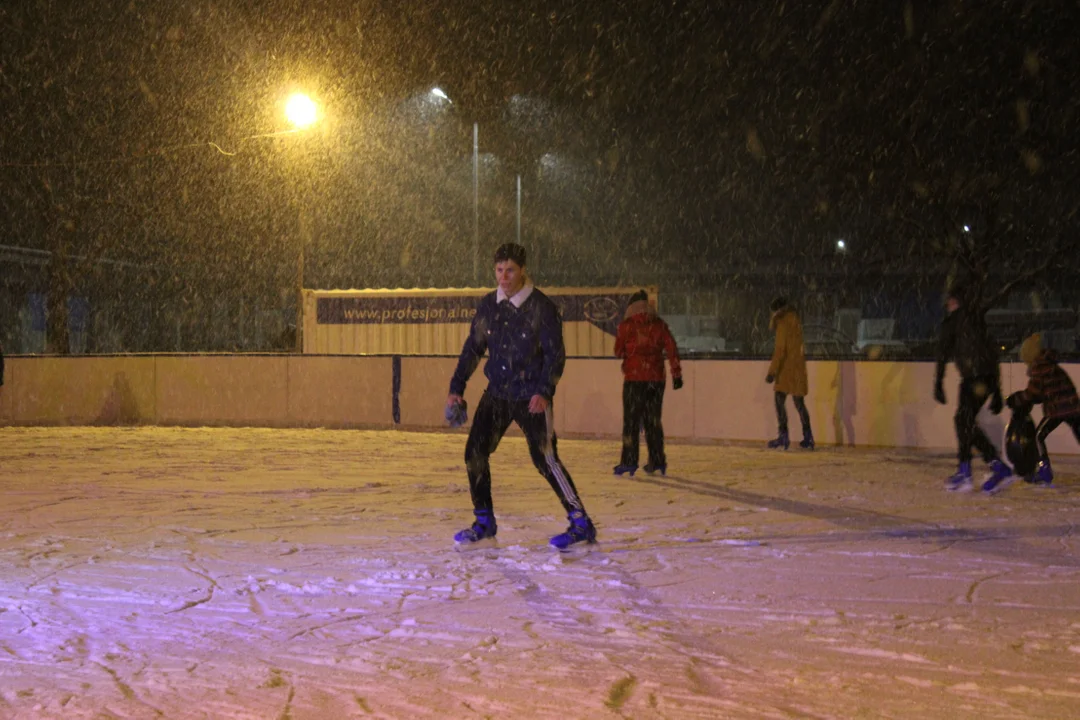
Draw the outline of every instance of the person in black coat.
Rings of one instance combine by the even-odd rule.
[[[575,544],[595,542],[596,529],[587,514],[570,475],[558,456],[552,406],[556,386],[566,365],[561,319],[554,302],[529,282],[525,272],[526,250],[519,245],[509,242],[498,249],[494,258],[498,289],[481,298],[451,381],[447,402],[447,418],[455,415],[454,406],[463,406],[466,385],[485,353],[489,356],[484,371],[489,383],[476,409],[466,446],[465,457],[475,518],[473,525],[455,534],[456,543],[472,543],[496,536],[497,524],[493,508],[489,458],[513,421],[524,433],[534,465],[551,486],[566,511],[570,522],[567,531],[551,538],[551,545],[561,550]]]
[[[988,333],[983,310],[965,286],[957,285],[950,290],[946,300],[946,315],[942,323],[939,341],[934,394],[936,401],[944,405],[947,401],[943,384],[945,369],[948,362],[953,361],[961,377],[958,393],[958,405],[954,419],[958,446],[958,471],[946,481],[946,489],[953,491],[968,491],[973,489],[971,469],[972,447],[978,449],[992,472],[982,487],[984,492],[995,493],[1011,483],[1013,475],[1009,467],[1002,462],[995,446],[977,422],[977,414],[989,397],[991,413],[999,414],[1003,405],[997,351]]]

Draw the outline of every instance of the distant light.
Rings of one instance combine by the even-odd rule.
[[[438,87],[434,87],[430,92],[431,95],[435,97],[453,104],[452,101],[444,91]]]
[[[965,224],[962,228],[965,233],[971,232],[970,231],[970,226]]]
[[[285,111],[286,117],[291,124],[298,129],[307,127],[313,124],[317,119],[317,107],[315,102],[305,94],[299,93],[291,96],[287,101]]]
[[[846,250],[846,244],[845,240],[842,239],[837,241],[836,246],[836,247],[838,251],[842,251]]]

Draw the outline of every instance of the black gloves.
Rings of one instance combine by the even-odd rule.
[[[990,410],[994,415],[998,415],[1002,411],[1003,405],[1003,401],[1000,389],[995,390],[990,403]]]
[[[768,374],[765,379],[766,383],[769,384],[773,384],[775,379],[773,375],[772,374]]]
[[[683,386],[683,381],[681,377],[676,377],[672,379],[673,390],[680,390]]]
[[[1027,395],[1026,391],[1018,391],[1011,394],[1006,401],[1009,408],[1018,412],[1029,413],[1032,409],[1033,405],[1031,396]]]
[[[934,391],[934,397],[937,402],[941,404],[946,404],[947,401],[942,381],[938,380],[935,384]]]

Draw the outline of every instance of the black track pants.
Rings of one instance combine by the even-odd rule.
[[[996,383],[993,378],[972,378],[962,380],[959,389],[958,407],[954,419],[958,444],[958,459],[960,463],[970,463],[973,457],[972,448],[978,449],[984,461],[989,463],[999,458],[998,452],[989,438],[977,423],[977,414],[988,398],[992,396],[996,388]]]
[[[782,392],[776,391],[774,397],[779,433],[784,434],[788,432],[788,419],[786,407],[787,394]],[[804,439],[809,438],[812,434],[809,415],[803,396],[792,395],[792,398],[801,422]]]
[[[552,404],[544,413],[529,413],[529,400],[512,400],[493,396],[485,391],[475,412],[465,451],[465,459],[474,509],[493,509],[491,486],[492,482],[489,459],[512,422],[516,422],[524,433],[533,463],[542,476],[546,478],[567,512],[584,509],[571,477],[557,455],[556,440],[553,424]]]
[[[654,465],[666,465],[662,419],[662,408],[665,386],[665,382],[625,381],[623,387],[623,423],[622,450],[620,464],[637,467],[639,460],[639,430],[644,427],[649,457],[649,461]]]
[[[1041,460],[1048,461],[1049,457],[1045,442],[1048,435],[1052,432],[1060,425],[1064,423],[1069,425],[1078,443],[1080,443],[1080,416],[1070,416],[1066,417],[1051,418],[1045,417],[1041,420],[1037,428],[1036,435],[1036,441],[1039,454]]]

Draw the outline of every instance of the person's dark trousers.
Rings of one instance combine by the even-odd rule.
[[[962,380],[959,387],[958,407],[954,418],[958,445],[958,459],[960,463],[970,463],[973,457],[972,448],[978,449],[983,459],[988,464],[999,458],[998,452],[989,438],[977,423],[977,414],[987,399],[992,396],[996,388],[996,381],[992,378],[971,378]]]
[[[786,408],[787,393],[776,391],[774,397],[779,434],[788,434],[788,418]],[[812,434],[809,415],[803,396],[792,395],[792,398],[801,422],[804,438],[809,438]]]
[[[624,417],[621,460],[620,465],[636,467],[639,461],[639,430],[644,427],[650,463],[657,466],[666,466],[662,420],[662,410],[665,382],[625,381],[623,387],[623,413]]]
[[[547,479],[566,511],[584,510],[571,477],[558,456],[551,403],[544,413],[529,413],[529,400],[513,400],[496,397],[485,391],[476,409],[466,446],[465,458],[474,510],[493,510],[489,459],[512,422],[516,422],[524,433],[532,460],[540,474]]]
[[[1080,415],[1073,416],[1053,418],[1045,417],[1040,421],[1036,431],[1036,441],[1040,459],[1047,462],[1049,458],[1045,443],[1048,435],[1056,429],[1060,424],[1065,423],[1069,425],[1078,443],[1080,443]]]

